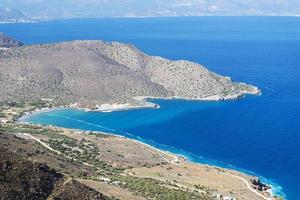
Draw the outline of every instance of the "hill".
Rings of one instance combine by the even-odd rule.
[[[45,164],[31,161],[25,156],[20,153],[17,153],[5,148],[1,144],[0,149],[0,191],[2,200],[20,199],[25,200],[55,200],[63,199],[66,200],[78,199],[85,200],[109,200],[109,198],[94,190],[71,178],[66,177],[63,175],[50,168]],[[12,138],[11,136],[0,133],[0,138],[5,137],[5,139]]]
[[[258,88],[242,83],[238,83],[232,82],[230,78],[211,72],[201,65],[186,61],[172,61],[167,59],[147,55],[131,45],[114,42],[110,43],[99,41],[72,41],[63,43],[27,46],[13,48],[0,52],[0,92],[1,94],[0,101],[18,101],[35,102],[43,99],[47,99],[59,104],[67,105],[77,103],[84,107],[94,107],[99,104],[108,103],[128,103],[134,105],[140,105],[144,103],[133,98],[138,97],[157,97],[170,98],[175,97],[189,99],[205,99],[218,100],[239,98],[246,94],[255,94],[259,93]]]

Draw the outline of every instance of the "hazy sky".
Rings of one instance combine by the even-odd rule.
[[[142,16],[188,16],[211,15],[300,15],[300,0],[0,0],[0,8],[4,8],[7,7],[17,9],[19,10],[29,17],[44,18],[52,18],[95,17]]]

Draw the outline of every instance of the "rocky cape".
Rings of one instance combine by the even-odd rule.
[[[71,41],[62,43],[15,47],[0,51],[0,101],[20,101],[33,102],[45,100],[62,105],[75,104],[81,107],[94,108],[102,104],[122,104],[126,103],[136,106],[143,106],[145,102],[137,99],[142,97],[165,98],[175,98],[209,100],[221,100],[241,98],[246,94],[259,94],[260,90],[254,86],[242,83],[233,82],[230,78],[219,75],[210,71],[200,64],[187,61],[173,61],[160,57],[147,55],[131,45],[116,42],[108,43],[101,41]]]

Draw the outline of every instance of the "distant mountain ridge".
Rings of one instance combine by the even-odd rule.
[[[31,19],[26,16],[18,10],[9,8],[0,8],[0,23],[18,23],[31,22]]]
[[[153,0],[147,0],[143,1],[137,0],[128,0],[124,1],[114,0],[87,0],[83,1],[79,0],[66,0],[62,1],[58,0],[25,0],[1,0],[1,4],[6,7],[14,8],[20,10],[28,16],[37,19],[45,19],[49,20],[54,19],[81,18],[117,17],[143,17],[178,16],[237,16],[241,15],[250,16],[300,16],[300,1],[296,0],[280,0],[276,1],[268,0],[261,1],[255,0],[246,0],[242,1],[232,0],[217,0],[213,1],[205,0],[167,0],[163,1]]]

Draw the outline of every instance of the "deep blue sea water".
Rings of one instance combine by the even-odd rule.
[[[240,101],[213,102],[175,101],[154,100],[161,105],[161,109],[146,109],[107,113],[87,113],[76,110],[61,110],[33,115],[26,121],[90,130],[104,130],[144,141],[160,148],[184,155],[195,161],[242,169],[263,176],[277,186],[278,192],[283,192],[289,200],[300,200],[300,40],[300,18],[286,17],[198,17],[196,18],[163,18],[141,19],[102,19],[70,20],[38,23],[34,24],[0,24],[0,32],[4,32],[17,38],[28,44],[44,43],[78,39],[100,39],[110,41],[114,40],[133,44],[148,54],[163,56],[172,59],[186,59],[204,64],[207,68],[223,75],[230,76],[235,80],[254,84],[262,89],[263,96],[250,96]]]

